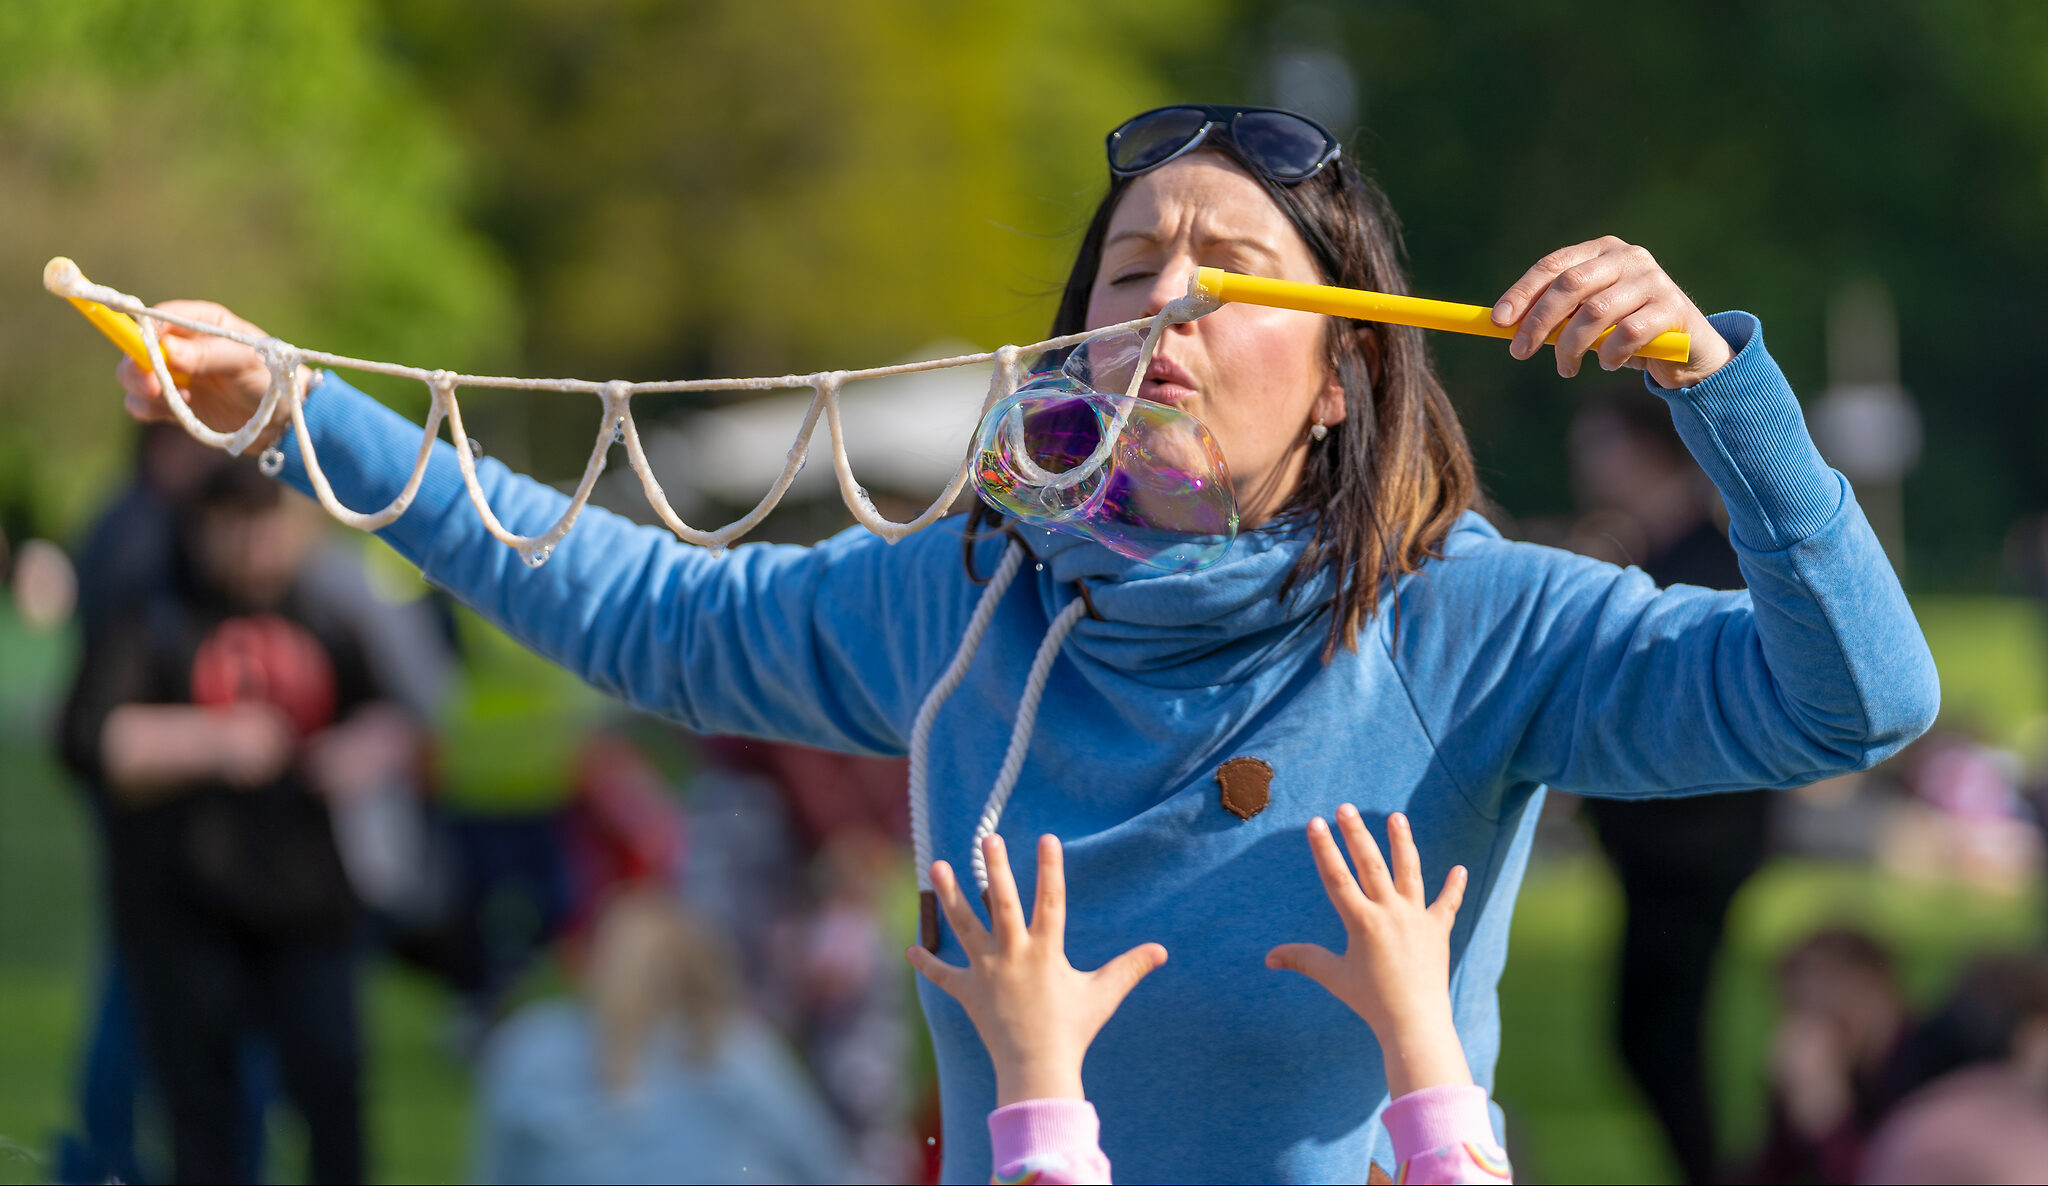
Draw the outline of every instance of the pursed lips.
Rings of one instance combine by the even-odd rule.
[[[1194,378],[1182,367],[1171,359],[1155,356],[1148,367],[1140,394],[1145,399],[1167,405],[1177,405],[1193,397],[1197,392]]]

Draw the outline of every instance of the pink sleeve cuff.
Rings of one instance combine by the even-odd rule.
[[[1447,1085],[1418,1090],[1399,1097],[1386,1108],[1381,1118],[1391,1137],[1396,1162],[1405,1162],[1420,1154],[1446,1146],[1466,1143],[1495,1144],[1487,1091],[1478,1085]]]
[[[1445,1086],[1417,1090],[1392,1102],[1381,1117],[1390,1134],[1398,1170],[1397,1181],[1416,1184],[1469,1183],[1499,1183],[1512,1181],[1512,1171],[1504,1151],[1496,1144],[1486,1090],[1476,1085]]]
[[[1099,1121],[1093,1106],[1085,1100],[1037,1099],[1012,1104],[992,1112],[988,1119],[994,1164],[993,1183],[1040,1183],[1050,1186],[1065,1184],[1108,1184],[1110,1180],[1110,1163],[1099,1147]]]

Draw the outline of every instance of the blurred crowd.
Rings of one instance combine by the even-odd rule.
[[[47,628],[74,616],[83,644],[56,735],[97,835],[105,931],[78,1068],[77,1118],[52,1167],[63,1181],[257,1181],[296,1171],[280,1165],[267,1117],[284,1107],[302,1123],[310,1181],[366,1179],[363,973],[373,960],[399,961],[446,988],[451,1049],[475,1071],[474,1174],[479,1181],[861,1181],[924,1178],[929,1089],[907,976],[884,918],[909,916],[902,764],[728,739],[688,739],[612,711],[454,609],[397,563],[382,573],[360,538],[338,534],[310,502],[165,425],[139,432],[132,478],[68,557],[46,544],[22,548],[12,565],[17,604]]]
[[[1967,967],[1939,1006],[1922,1016],[1910,1009],[1894,955],[1873,935],[1848,927],[1818,930],[1784,954],[1775,974],[1780,1018],[1769,1053],[1770,1107],[1764,1147],[1750,1159],[1727,1157],[1710,1090],[1709,994],[1730,909],[1742,887],[1775,853],[1864,860],[1905,876],[1956,878],[2013,896],[2039,884],[2048,821],[2048,787],[2028,784],[2021,756],[1939,728],[1876,772],[1818,783],[1783,796],[1754,790],[1682,800],[1553,799],[1552,814],[1583,819],[1615,873],[1625,899],[1613,1013],[1615,1049],[1657,1122],[1684,1181],[1813,1182],[2033,1181],[2048,1162],[2047,955],[1988,954]],[[1580,405],[1567,440],[1577,515],[1508,525],[1520,536],[1644,570],[1659,583],[1740,589],[1743,579],[1717,492],[1683,446],[1665,409],[1629,382]],[[2016,569],[2036,577],[2030,592],[2048,591],[2048,533],[2030,522],[2015,530]]]
[[[283,1107],[303,1121],[311,1181],[360,1181],[366,1176],[363,973],[373,960],[398,961],[445,988],[450,1048],[475,1075],[471,1171],[477,1181],[929,1180],[936,1169],[936,1099],[897,939],[911,910],[902,763],[731,739],[690,738],[615,711],[461,613],[404,567],[256,472],[160,425],[138,433],[131,479],[69,554],[39,541],[16,547],[9,566],[17,613],[45,629],[75,621],[83,645],[57,737],[98,837],[105,936],[78,1064],[76,1115],[55,1167],[63,1181],[261,1180],[282,1172],[266,1118]],[[1915,1009],[1885,943],[1849,926],[1811,933],[1779,959],[1763,1146],[1734,1160],[1713,1103],[1708,999],[1732,903],[1772,853],[1855,858],[2016,894],[2040,884],[2044,797],[2017,757],[1956,731],[1937,732],[1877,773],[1796,791],[1637,802],[1555,799],[1547,826],[1589,835],[1613,868],[1625,900],[1614,993],[1614,1046],[1689,1182],[2020,1181],[2048,1159],[2048,957],[1993,952],[1971,962],[1930,1009]],[[1578,515],[1508,524],[1516,534],[1640,568],[1660,582],[1735,588],[1743,581],[1716,497],[1657,406],[1632,386],[1582,404],[1568,440]],[[2012,552],[2048,588],[2048,531],[2023,525]]]

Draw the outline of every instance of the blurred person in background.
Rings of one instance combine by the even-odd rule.
[[[1655,1113],[1685,1180],[1704,1183],[1719,1178],[1716,1131],[1705,1054],[1706,1007],[1729,905],[1765,855],[1769,800],[1763,791],[1691,797],[1638,799],[1588,798],[1583,804],[1624,891],[1625,917],[1620,955],[1616,1036],[1624,1062]],[[1573,550],[1641,568],[1661,587],[1688,585],[1724,591],[1745,587],[1737,557],[1717,516],[1719,496],[1679,436],[1665,405],[1642,400],[1634,384],[1588,402],[1573,420],[1569,440],[1573,484],[1582,514],[1569,543]]]
[[[480,1064],[473,1180],[481,1183],[572,1182],[834,1182],[848,1180],[853,1163],[824,1104],[779,1036],[748,1008],[729,946],[656,886],[624,889],[604,906],[596,925],[577,999],[530,1004],[506,1020],[489,1038]]]
[[[2048,961],[2038,956],[1994,956],[1978,960],[1965,970],[1951,996],[1908,1043],[1902,1086],[1912,1090],[1886,1116],[1870,1141],[1859,1180],[1871,1183],[2021,1183],[2041,1181],[2048,1172]]]
[[[355,949],[357,906],[333,833],[328,804],[413,775],[421,759],[421,731],[394,691],[378,686],[359,633],[308,595],[308,563],[326,531],[307,503],[286,496],[246,461],[213,467],[178,506],[167,579],[116,610],[90,635],[62,722],[65,757],[100,797],[111,918],[150,1078],[163,1096],[177,1181],[239,1181],[251,1177],[237,1105],[245,1093],[244,1038],[258,1030],[275,1053],[284,1093],[306,1122],[313,1182],[359,1181],[365,1176]]]
[[[225,458],[171,423],[142,425],[134,440],[131,475],[78,542],[73,557],[79,588],[75,617],[86,652],[100,653],[97,643],[118,615],[168,590],[174,569],[177,507]],[[127,976],[110,930],[106,938],[79,1064],[78,1131],[61,1137],[56,1172],[63,1182],[144,1181],[137,1140],[137,1102],[145,1091]],[[252,1048],[241,1107],[242,1160],[250,1176],[262,1175],[264,1135],[260,1118],[268,1095],[269,1063]],[[105,835],[107,792],[83,769],[85,797]],[[108,885],[112,870],[104,869],[100,884]],[[111,902],[103,913],[111,928]]]
[[[905,763],[769,742],[714,737],[705,744],[706,765],[690,786],[692,850],[686,873],[689,899],[707,921],[721,929],[738,954],[754,1002],[797,1043],[868,1174],[888,1180],[911,1175],[919,1149],[911,1143],[911,1114],[921,1088],[910,1057],[914,1047],[909,978],[903,975],[885,918],[892,890],[909,890],[901,873],[906,844]]]
[[[1851,928],[1819,930],[1793,947],[1781,959],[1775,976],[1783,1013],[1772,1039],[1770,1111],[1764,1149],[1752,1175],[1754,1181],[1772,1183],[1847,1183],[1856,1181],[1867,1141],[1896,1092],[1897,1067],[1911,1037],[1911,1019],[1892,953],[1869,935]]]

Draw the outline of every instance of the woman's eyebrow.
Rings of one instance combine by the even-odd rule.
[[[1257,254],[1274,264],[1279,262],[1278,254],[1271,246],[1259,239],[1240,236],[1210,236],[1203,240],[1203,248],[1232,248]]]
[[[1201,245],[1204,249],[1233,248],[1253,252],[1276,264],[1279,258],[1277,252],[1260,239],[1250,237],[1227,235],[1203,236]],[[1120,231],[1110,236],[1104,243],[1104,251],[1128,241],[1137,241],[1149,246],[1157,246],[1164,237],[1149,228],[1135,227]]]
[[[1150,245],[1156,245],[1161,237],[1147,228],[1128,228],[1112,235],[1104,242],[1104,249],[1112,247],[1129,240],[1137,240]]]

